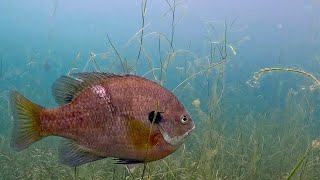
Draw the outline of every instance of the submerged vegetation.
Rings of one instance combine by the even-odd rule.
[[[205,39],[206,53],[197,53],[190,48],[186,49],[178,49],[175,43],[175,31],[181,17],[177,17],[176,13],[181,4],[173,0],[166,0],[169,9],[163,16],[170,16],[170,34],[159,32],[148,32],[146,27],[150,25],[146,22],[148,0],[141,0],[141,28],[122,48],[112,42],[111,34],[106,35],[108,47],[106,52],[90,53],[84,58],[79,50],[70,61],[69,65],[61,64],[56,76],[63,74],[70,74],[75,72],[90,71],[125,73],[131,73],[146,77],[168,87],[181,99],[196,123],[196,130],[176,152],[165,159],[131,168],[114,164],[111,158],[83,165],[75,169],[59,164],[57,154],[57,138],[48,138],[31,146],[26,150],[16,153],[10,147],[10,130],[12,126],[8,96],[8,90],[13,87],[8,81],[18,81],[22,85],[12,88],[17,88],[21,92],[29,97],[34,97],[35,102],[41,102],[48,105],[56,106],[50,98],[48,79],[34,80],[34,73],[44,76],[42,69],[37,66],[41,61],[38,53],[31,55],[26,65],[18,67],[8,65],[5,71],[1,57],[0,81],[6,82],[7,86],[0,86],[0,123],[1,127],[0,136],[0,177],[4,179],[220,179],[320,179],[320,156],[319,133],[320,123],[316,113],[315,102],[311,100],[315,94],[309,89],[290,90],[274,96],[282,101],[283,106],[272,107],[268,109],[258,110],[247,102],[260,100],[263,96],[254,97],[250,92],[251,88],[245,88],[226,83],[232,58],[237,55],[236,48],[229,37],[237,22],[235,18],[231,23],[227,21],[215,22],[206,22],[207,34]],[[266,68],[256,72],[252,80],[247,83],[255,87],[265,72],[275,71],[294,72],[308,77],[314,80],[318,86],[319,82],[315,76],[304,71],[284,68]],[[129,47],[137,49],[136,56],[126,56],[126,51]],[[146,44],[151,42],[157,45],[156,53],[150,48]],[[32,79],[29,85],[20,79]],[[281,92],[280,77],[277,86]]]

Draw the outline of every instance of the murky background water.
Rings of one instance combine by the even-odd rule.
[[[74,72],[95,71],[136,74],[157,81],[176,94],[187,108],[196,123],[197,128],[180,149],[172,155],[162,160],[148,164],[144,176],[155,179],[320,179],[320,154],[318,140],[320,134],[319,103],[319,86],[318,81],[320,64],[320,3],[316,1],[282,1],[254,2],[250,1],[166,0],[152,1],[138,0],[132,1],[126,0],[110,1],[94,0],[90,1],[34,0],[25,1],[1,0],[0,5],[0,123],[0,179],[136,179],[142,176],[143,164],[130,172],[123,166],[113,165],[112,160],[103,160],[79,167],[75,169],[59,164],[57,154],[58,138],[52,137],[37,143],[22,152],[15,152],[9,147],[12,124],[8,93],[9,89],[15,89],[33,101],[47,107],[57,107],[51,95],[51,84],[60,76]],[[255,74],[261,69],[274,67],[279,69],[266,69]]]

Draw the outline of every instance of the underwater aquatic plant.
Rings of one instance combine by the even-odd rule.
[[[71,65],[69,70],[67,74],[68,76],[74,71],[72,70],[76,70],[79,68],[76,68],[76,64],[78,61],[80,57],[80,53],[81,54],[79,50],[78,52],[75,56],[71,62]]]
[[[166,0],[167,3],[170,8],[171,9],[167,12],[170,12],[170,10],[172,14],[171,29],[171,35],[170,46],[172,50],[173,52],[174,50],[173,46],[174,36],[176,23],[175,20],[176,9],[177,3],[176,5],[176,0],[173,0],[173,4],[170,4],[168,0]],[[164,16],[167,14],[166,12]]]
[[[136,67],[138,67],[138,62],[140,58],[141,51],[143,42],[144,31],[145,25],[145,17],[147,4],[147,0],[142,0],[141,3],[141,15],[142,23],[141,28],[140,43],[138,54],[136,61]]]
[[[196,108],[200,108],[200,102],[199,98],[195,98],[197,99],[193,100],[192,105]]]
[[[226,62],[228,60],[224,60],[218,63],[214,64],[211,66],[203,70],[201,70],[191,75],[178,84],[172,91],[173,92],[182,85],[198,75],[211,69],[218,66],[219,65],[220,65]]]
[[[303,162],[308,156],[311,151],[316,148],[316,149],[320,149],[320,139],[316,139],[312,141],[311,145],[310,145],[305,153],[293,168],[290,172],[286,179],[288,180],[292,178],[292,177],[296,172],[299,167],[300,167]]]
[[[305,71],[301,70],[287,68],[283,68],[271,67],[273,68],[268,68],[260,69],[259,71],[255,72],[252,78],[253,79],[248,80],[247,83],[249,85],[252,87],[259,87],[260,80],[263,76],[263,74],[268,72],[275,71],[281,71],[285,72],[294,73],[302,75],[311,79],[320,87],[320,81],[313,75],[312,74]]]
[[[280,71],[284,72],[295,73],[306,77],[314,81],[315,85],[310,86],[310,91],[312,86],[316,86],[318,89],[320,86],[320,81],[312,74],[302,70],[286,68],[282,68],[272,67],[273,68],[268,68],[260,69],[259,71],[255,72],[252,78],[253,79],[247,80],[247,84],[252,87],[259,87],[260,84],[260,80],[263,76],[263,74],[268,72],[275,71]],[[320,145],[320,143],[319,139],[316,139],[312,141],[313,142],[309,146],[304,154],[291,170],[288,175],[285,176],[288,180],[292,178],[293,176],[301,166],[304,161],[306,160],[310,153],[314,148],[319,149]],[[302,169],[300,175],[300,179],[303,174],[304,169]],[[288,96],[291,96],[292,92],[291,94],[292,89],[289,91]],[[302,109],[303,108],[299,103],[299,107]]]
[[[121,56],[117,50],[114,46],[108,34],[107,33],[107,37],[108,41],[112,48],[115,52],[118,58],[118,59],[120,62],[123,69],[123,72],[126,72],[126,69]]]

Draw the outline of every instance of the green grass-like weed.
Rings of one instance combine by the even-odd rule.
[[[106,39],[110,47],[108,51],[96,53],[91,52],[81,67],[80,50],[71,61],[67,73],[87,71],[92,67],[96,71],[107,71],[136,74],[153,80],[164,86],[176,76],[176,85],[171,90],[178,96],[188,109],[197,125],[196,130],[175,153],[159,161],[144,164],[131,169],[118,165],[114,165],[112,159],[106,159],[80,166],[75,169],[59,164],[57,154],[57,143],[56,138],[51,138],[38,142],[22,152],[14,152],[10,147],[10,128],[0,128],[7,130],[0,131],[0,179],[170,179],[287,179],[291,178],[302,179],[320,179],[320,153],[316,133],[311,133],[317,120],[313,113],[315,104],[311,101],[312,95],[308,90],[293,92],[289,91],[287,95],[277,97],[284,102],[284,107],[271,107],[264,112],[260,112],[246,105],[247,98],[240,103],[233,97],[243,97],[246,92],[225,83],[228,64],[237,53],[228,36],[232,27],[235,23],[236,18],[229,24],[224,20],[222,36],[218,36],[217,27],[213,22],[208,23],[209,33],[206,39],[207,50],[206,54],[197,54],[191,49],[179,49],[175,44],[175,28],[180,19],[175,12],[179,9],[180,2],[166,0],[168,10],[164,16],[171,14],[169,34],[154,31],[148,33],[146,27],[151,24],[146,21],[148,0],[141,0],[141,29],[129,39],[123,48],[137,48],[137,56],[131,58],[126,56],[125,51],[113,43],[108,34]],[[6,76],[0,76],[0,80],[16,80],[15,76],[32,79],[35,73],[42,74],[40,70],[35,67],[39,63],[39,53],[32,52],[25,67],[12,67],[6,68]],[[18,90],[39,102],[46,98],[46,104],[52,105],[48,99],[49,93],[47,89],[41,88],[43,81],[24,83]],[[11,120],[7,91],[0,94],[0,125],[11,127]],[[253,85],[257,84],[264,73],[272,71],[280,71],[298,73],[314,80],[316,84],[320,84],[314,75],[305,71],[283,68],[266,68],[256,72],[252,81]],[[150,49],[145,43],[152,40],[157,46],[157,57],[150,56]],[[147,69],[139,67],[143,64]],[[170,72],[177,72],[173,76]]]

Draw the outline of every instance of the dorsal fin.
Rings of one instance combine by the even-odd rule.
[[[103,79],[110,78],[129,76],[131,75],[120,75],[109,73],[89,72],[85,72],[83,73],[76,73],[72,74],[69,76],[62,76],[55,81],[52,86],[52,93],[57,103],[62,106],[63,105],[70,103],[75,97],[77,97],[80,92],[87,87],[88,87],[103,80]]]

